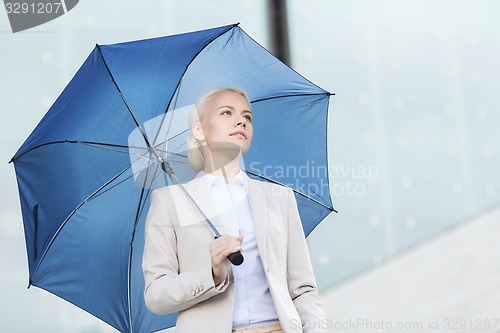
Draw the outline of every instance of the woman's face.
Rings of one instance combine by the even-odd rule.
[[[200,118],[201,130],[193,128],[195,136],[200,140],[204,140],[211,152],[222,150],[230,150],[234,151],[236,149],[244,155],[250,147],[253,135],[252,118],[250,107],[245,97],[236,92],[230,91],[224,91],[214,96],[206,106]]]

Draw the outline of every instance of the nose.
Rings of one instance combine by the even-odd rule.
[[[236,126],[243,125],[241,126],[245,127],[247,122],[247,118],[243,116],[241,116],[238,120],[236,124]]]

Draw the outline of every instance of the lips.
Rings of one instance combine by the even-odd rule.
[[[243,136],[243,137],[246,141],[247,137],[247,136],[245,132],[241,131],[238,131],[231,133],[230,136],[239,136],[239,135]]]

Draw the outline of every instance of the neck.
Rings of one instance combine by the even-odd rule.
[[[236,176],[240,169],[240,159],[241,155],[238,155],[237,158],[230,160],[222,161],[219,158],[216,164],[212,159],[205,160],[204,171],[211,174],[215,176],[226,177],[232,178],[232,177]]]

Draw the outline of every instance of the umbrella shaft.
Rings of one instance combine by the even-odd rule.
[[[178,185],[181,190],[185,195],[186,197],[194,206],[201,215],[213,232],[216,238],[220,237],[221,235],[210,220],[199,206],[194,200],[191,195],[187,191],[183,185],[179,180],[172,169],[167,161],[162,162],[162,168],[167,174],[170,179],[174,184]]]

